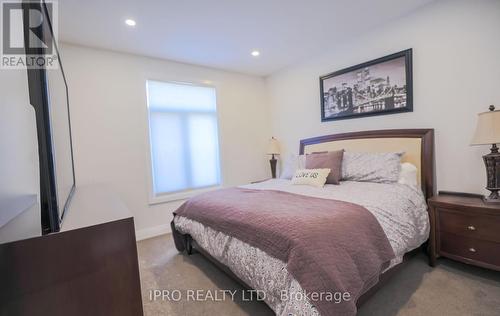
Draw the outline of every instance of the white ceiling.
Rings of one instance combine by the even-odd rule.
[[[321,51],[393,19],[403,16],[434,0],[248,0],[59,0],[59,39],[66,42],[207,66],[240,72],[265,76]],[[127,27],[124,22],[128,17],[137,21],[135,28]],[[255,48],[262,54],[256,58],[249,55]]]

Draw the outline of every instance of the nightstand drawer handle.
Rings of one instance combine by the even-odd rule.
[[[477,229],[473,226],[471,225],[466,228],[471,231],[475,231]]]
[[[469,251],[472,252],[476,252],[476,249],[474,248],[469,248]]]

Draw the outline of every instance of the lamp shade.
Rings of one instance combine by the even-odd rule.
[[[491,106],[490,111],[481,113],[478,114],[478,119],[476,128],[474,136],[472,140],[471,145],[488,145],[500,143],[500,111],[498,110],[495,111],[493,106]]]
[[[280,154],[280,151],[279,144],[278,140],[273,137],[272,137],[270,141],[269,141],[267,153],[268,154],[272,155],[270,154],[276,155]]]

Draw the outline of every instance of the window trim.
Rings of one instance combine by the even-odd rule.
[[[148,205],[154,205],[171,202],[185,200],[198,194],[223,188],[223,173],[221,165],[221,151],[220,149],[221,139],[219,119],[220,119],[219,112],[219,108],[217,103],[218,95],[217,86],[202,83],[192,82],[185,82],[147,78],[145,84],[146,108],[147,118],[148,156],[148,173],[147,177],[148,183]],[[219,159],[219,184],[197,188],[183,190],[172,192],[168,192],[157,194],[155,193],[154,184],[153,168],[151,138],[150,110],[149,103],[149,95],[148,82],[152,81],[181,85],[186,85],[200,87],[207,87],[215,90],[216,100],[216,110],[215,114],[217,121],[217,142],[218,140],[217,152]]]
[[[221,184],[215,185],[201,188],[191,189],[180,191],[167,193],[163,193],[156,195],[152,191],[149,199],[149,205],[153,205],[171,202],[176,201],[185,200],[199,194],[216,190],[222,188]]]

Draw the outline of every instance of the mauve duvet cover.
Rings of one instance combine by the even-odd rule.
[[[248,244],[285,263],[287,269],[305,291],[309,293],[309,302],[323,315],[355,315],[357,298],[378,281],[378,277],[395,256],[393,249],[384,231],[373,214],[361,205],[338,200],[313,197],[274,190],[256,190],[244,188],[229,188],[198,195],[185,203],[174,213],[177,217],[186,218]],[[340,302],[329,299],[329,293],[349,293],[349,298]]]

